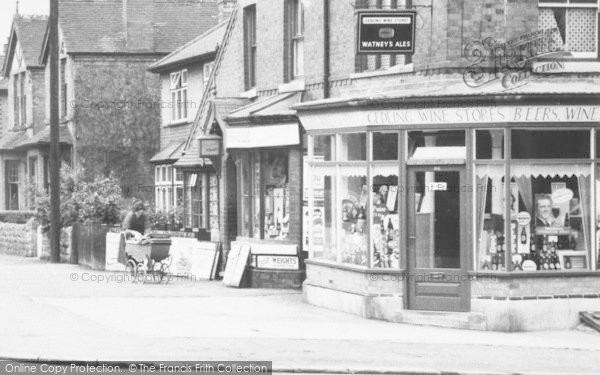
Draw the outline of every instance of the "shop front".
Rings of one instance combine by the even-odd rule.
[[[508,331],[575,327],[579,319],[578,312],[600,308],[600,272],[597,273],[600,207],[599,147],[600,107],[592,96],[488,96],[399,99],[332,100],[299,105],[297,113],[309,137],[305,188],[308,213],[306,279],[303,286],[306,302],[371,318],[466,328]]]
[[[235,229],[232,233],[231,248],[234,254],[242,248],[249,249],[248,266],[241,285],[256,288],[300,288],[304,279],[304,266],[300,247],[302,222],[301,204],[302,194],[302,162],[303,154],[300,129],[295,113],[288,108],[300,101],[302,93],[287,93],[260,100],[228,114],[225,119],[218,119],[227,156],[233,165],[228,171],[235,176],[228,188],[236,193],[230,198],[229,206],[235,206]]]

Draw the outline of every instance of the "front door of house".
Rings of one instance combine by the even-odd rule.
[[[409,166],[408,213],[408,308],[415,310],[454,311],[470,311],[470,291],[469,278],[467,273],[468,261],[466,230],[466,209],[469,202],[465,181],[465,167],[461,166]]]

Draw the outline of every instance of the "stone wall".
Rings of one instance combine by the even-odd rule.
[[[0,254],[24,256],[25,257],[35,257],[37,254],[37,225],[32,218],[25,224],[17,224],[0,222]]]
[[[50,245],[49,232],[42,232],[41,227],[38,227],[36,231],[37,235],[36,253],[33,256],[37,255],[40,259],[46,260],[50,260]],[[72,227],[62,228],[61,239],[61,250],[60,259],[61,263],[69,263],[73,247],[72,244]]]

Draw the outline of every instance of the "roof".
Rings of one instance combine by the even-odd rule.
[[[587,95],[598,97],[600,93],[600,77],[589,76],[585,78],[578,78],[575,85],[572,76],[545,76],[537,77],[533,75],[528,79],[524,80],[518,87],[504,88],[498,80],[479,87],[468,87],[462,77],[448,80],[444,82],[431,85],[426,82],[414,82],[397,89],[371,93],[311,101],[294,106],[298,110],[307,110],[340,107],[367,105],[371,103],[379,103],[389,101],[400,101],[406,99],[416,100],[421,99],[466,98],[476,97],[480,98],[500,96],[504,97],[535,96],[550,95],[558,97],[560,95],[570,96],[577,95]]]
[[[46,126],[44,129],[29,138],[21,139],[18,143],[14,145],[14,148],[26,148],[39,145],[45,145],[50,143],[50,127]],[[61,126],[59,129],[59,143],[66,144],[72,144],[72,138],[69,129],[65,126]]]
[[[0,74],[0,90],[8,90],[8,80],[3,78],[5,77],[4,76]],[[5,60],[5,56],[1,55],[0,56],[0,69],[2,69]]]
[[[13,150],[15,146],[21,142],[26,139],[26,131],[10,131],[3,135],[0,139],[0,150]]]
[[[20,44],[23,54],[24,64],[29,67],[40,67],[39,58],[39,54],[42,48],[44,38],[48,23],[48,18],[45,16],[31,16],[15,15],[9,40],[9,45],[8,54],[3,65],[5,76],[10,72],[10,65],[12,62],[17,43]]]
[[[232,121],[266,117],[296,116],[296,110],[291,108],[302,101],[302,92],[291,92],[289,93],[283,93],[262,99],[238,109],[229,114],[225,119],[228,122]]]
[[[59,17],[59,24],[65,48],[67,53],[113,54],[126,53],[169,54],[176,48],[188,42],[194,37],[205,32],[217,23],[217,0],[126,0],[72,0],[60,0]],[[46,48],[42,53],[42,61],[46,56]],[[126,3],[127,10],[123,11]]]
[[[171,67],[206,58],[217,52],[219,46],[222,42],[227,26],[227,22],[221,22],[221,23],[210,29],[203,34],[179,48],[172,53],[162,59],[151,65],[149,70],[157,72],[169,69]]]
[[[181,155],[181,152],[185,142],[183,140],[179,142],[172,142],[159,152],[155,156],[151,158],[150,162],[153,163],[173,161],[178,159]]]

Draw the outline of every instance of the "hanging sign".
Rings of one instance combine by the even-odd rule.
[[[404,10],[402,11],[358,11],[358,45],[357,52],[360,54],[410,54],[414,53],[415,30],[415,24],[416,12]]]

